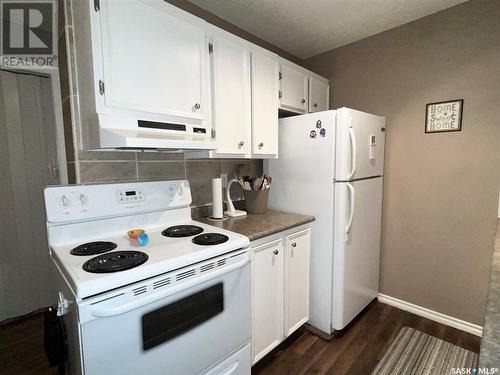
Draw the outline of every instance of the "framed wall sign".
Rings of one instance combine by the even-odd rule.
[[[463,98],[454,100],[442,102],[430,103],[426,105],[426,110],[425,133],[435,133],[448,132],[461,131],[462,126]]]

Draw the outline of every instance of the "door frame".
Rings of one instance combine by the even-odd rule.
[[[67,163],[65,142],[62,106],[61,90],[59,74],[59,68],[55,67],[47,67],[43,68],[20,68],[10,69],[0,68],[0,70],[17,74],[33,75],[50,79],[52,92],[56,139],[56,149],[58,170],[59,180],[59,184],[64,185],[68,184],[68,180]]]

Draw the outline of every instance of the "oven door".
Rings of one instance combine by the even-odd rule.
[[[250,341],[250,266],[247,251],[235,255],[231,254],[163,275],[99,297],[99,300],[86,301],[79,306],[85,374],[198,374],[222,360],[237,349],[242,347]]]

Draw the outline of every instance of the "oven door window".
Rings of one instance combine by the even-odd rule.
[[[219,283],[177,301],[150,312],[142,316],[142,328],[143,350],[148,350],[172,339],[194,328],[222,312],[224,308],[223,283]]]

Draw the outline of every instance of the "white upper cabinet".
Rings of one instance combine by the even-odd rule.
[[[275,157],[278,153],[278,111],[279,101],[278,97],[279,87],[279,67],[278,56],[267,52],[256,49],[252,51],[252,154],[257,157]]]
[[[208,87],[209,83],[208,70],[209,66],[208,43],[201,20],[193,23],[193,18],[167,3],[161,2],[123,1],[100,1],[100,9],[92,19],[95,74],[102,83],[97,83],[96,87],[101,86],[96,95],[101,105],[100,112],[106,112],[107,107],[201,120],[208,119],[209,113]],[[104,92],[104,101],[101,101]]]
[[[315,112],[324,111],[329,108],[329,85],[328,80],[321,77],[320,78],[311,76],[309,78],[309,112]]]
[[[288,61],[281,59],[281,65],[280,69],[281,75],[281,93],[280,108],[289,111],[299,113],[306,113],[308,108],[307,104],[308,94],[308,75],[304,69]]]
[[[250,50],[237,39],[229,34],[216,33],[212,39],[211,65],[212,71],[212,94],[213,106],[212,123],[216,133],[217,147],[217,154],[227,154],[244,157],[250,154],[251,150],[251,92],[250,69]]]
[[[82,147],[88,149],[126,147],[177,148],[203,151],[198,154],[192,152],[190,157],[278,158],[278,109],[299,114],[328,108],[328,81],[289,61],[280,58],[275,54],[221,29],[164,1],[138,0],[70,0],[74,34],[73,45],[75,52],[73,59],[75,71],[73,88],[78,97],[82,131]]]
[[[286,111],[300,114],[323,111],[329,109],[329,82],[328,80],[289,61],[280,58],[280,108]]]

